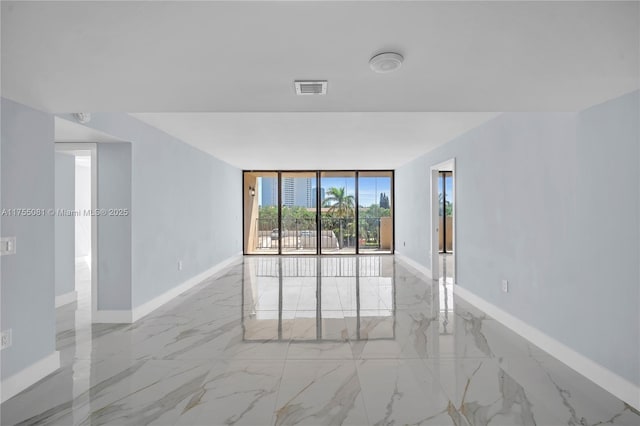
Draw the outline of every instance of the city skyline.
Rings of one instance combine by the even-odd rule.
[[[282,177],[282,183],[283,187],[282,202],[284,206],[299,206],[307,208],[315,208],[315,195],[317,187],[315,178]],[[391,177],[359,177],[359,194],[358,201],[360,206],[368,207],[374,204],[379,205],[381,193],[386,194],[392,203]],[[278,206],[277,177],[259,177],[257,188],[260,206]],[[346,194],[355,196],[355,177],[326,177],[321,179],[321,201],[325,200],[328,189],[332,187],[345,188]]]

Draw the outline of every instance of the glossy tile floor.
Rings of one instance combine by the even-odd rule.
[[[640,425],[639,413],[477,310],[452,296],[449,283],[435,284],[391,256],[371,256],[311,257],[248,257],[217,276],[212,277],[133,325],[93,325],[75,304],[59,309],[58,349],[62,352],[63,368],[2,405],[2,425],[20,424],[237,425],[299,424],[318,425],[602,425],[607,424]]]

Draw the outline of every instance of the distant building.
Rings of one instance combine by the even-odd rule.
[[[288,206],[290,207],[295,205],[295,179],[290,177],[282,177],[282,202],[283,206]]]
[[[298,206],[307,208],[312,207],[312,203],[314,198],[315,198],[312,190],[313,178],[299,178],[295,180],[294,184],[295,198],[295,205]]]
[[[315,179],[311,178],[282,177],[282,202],[283,206],[298,206],[306,208],[316,207],[316,198],[315,194],[316,188],[312,186]],[[277,178],[273,177],[261,177],[262,185],[261,205],[265,207],[278,205]],[[321,189],[322,200],[324,200],[324,189]]]
[[[272,206],[277,206],[278,202],[277,183],[277,177],[262,177],[261,180],[262,188],[261,201],[261,205],[265,207]]]
[[[314,198],[312,188],[314,178],[302,178],[284,177],[282,180],[283,193],[282,194],[282,202],[284,206],[296,206],[308,208],[312,207],[312,203]]]

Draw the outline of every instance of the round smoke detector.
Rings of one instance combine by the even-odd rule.
[[[403,56],[397,53],[387,52],[376,55],[370,59],[369,63],[372,70],[377,73],[387,73],[392,72],[400,68],[404,59]]]

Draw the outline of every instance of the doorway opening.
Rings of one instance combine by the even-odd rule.
[[[92,349],[92,323],[97,307],[97,218],[95,214],[97,205],[97,145],[93,143],[55,143],[55,257],[56,279],[55,285],[56,303],[56,346],[61,355],[63,365],[75,358],[87,359],[91,357]],[[73,396],[79,396],[87,392],[91,385],[91,376],[80,370],[73,382]],[[75,297],[64,300],[64,294],[71,294]],[[74,363],[74,370],[81,367]]]
[[[67,307],[77,326],[78,322],[90,324],[97,305],[97,217],[94,213],[97,205],[97,190],[96,143],[56,143],[55,148],[56,153],[55,162],[56,173],[55,190],[55,228],[56,254],[55,258],[56,270],[56,307]]]

